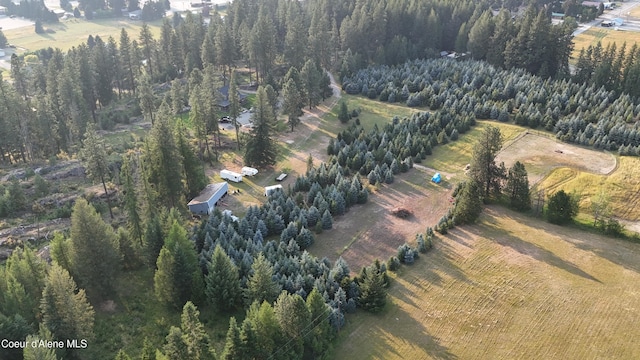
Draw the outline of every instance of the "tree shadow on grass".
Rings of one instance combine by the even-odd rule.
[[[409,358],[427,353],[429,357],[434,359],[453,360],[459,358],[445,346],[443,346],[438,338],[428,333],[423,323],[415,319],[412,315],[394,304],[392,308],[385,311],[384,318],[385,321],[379,321],[367,331],[367,336],[370,340],[366,343],[370,344],[368,351],[363,351],[363,355],[367,353],[367,358],[373,358],[382,359],[387,358],[392,354],[399,358]],[[407,348],[412,349],[406,353],[401,350]]]
[[[566,271],[572,274],[596,282],[603,283],[596,278],[569,261],[563,259],[552,252],[537,245],[514,235],[492,223],[485,221],[469,230],[478,236],[482,236],[490,239],[503,246],[509,247],[521,254],[528,256],[536,260]]]
[[[550,224],[541,219],[528,216],[509,210],[498,207],[490,206],[485,209],[485,213],[489,215],[489,222],[496,223],[492,218],[498,216],[512,219],[517,222],[524,223],[533,228],[549,233],[571,244],[581,250],[588,251],[599,257],[603,258],[628,270],[640,273],[640,245],[632,242],[582,230],[571,226],[563,226]]]

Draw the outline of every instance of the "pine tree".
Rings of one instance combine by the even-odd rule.
[[[320,358],[330,348],[333,335],[331,327],[329,323],[329,318],[331,313],[331,309],[325,302],[322,296],[315,286],[307,298],[306,305],[310,315],[310,323],[311,331],[305,338],[305,344],[307,348],[311,349],[314,358]]]
[[[206,285],[205,293],[208,300],[217,310],[228,310],[236,308],[240,304],[241,294],[240,282],[237,268],[228,256],[220,246],[217,244],[211,259],[208,265],[208,273],[205,279]]]
[[[152,81],[150,77],[147,73],[143,73],[140,77],[137,78],[137,86],[136,86],[140,109],[141,109],[144,116],[145,120],[150,121],[153,125],[155,121],[155,114],[156,110],[155,99],[152,86]]]
[[[117,241],[119,253],[122,260],[123,268],[129,270],[137,268],[139,265],[139,260],[132,243],[131,238],[128,232],[124,227],[119,227],[117,233]]]
[[[55,352],[53,348],[41,347],[37,347],[27,346],[23,351],[23,360],[58,360]],[[26,337],[26,342],[29,344],[35,341],[37,342],[41,341],[53,341],[53,336],[51,332],[45,327],[41,325],[40,328],[39,334],[34,335],[30,335]]]
[[[555,224],[563,225],[571,221],[578,211],[578,200],[561,190],[549,197],[546,214],[548,221]]]
[[[253,115],[253,127],[250,138],[246,145],[246,149],[244,158],[246,163],[251,166],[263,167],[275,164],[277,153],[277,145],[273,137],[275,118],[271,104],[269,104],[267,94],[264,87],[260,87],[257,92],[256,98],[255,111]]]
[[[104,222],[96,210],[83,199],[78,197],[74,206],[71,220],[70,241],[70,254],[69,258],[74,276],[78,279],[78,283],[87,291],[91,298],[99,298],[111,294],[113,283],[120,265],[120,258],[116,241],[116,236],[112,228]]]
[[[274,301],[280,292],[280,288],[277,283],[273,280],[273,269],[271,265],[261,252],[258,257],[254,261],[251,267],[252,273],[249,277],[245,294],[246,300],[250,304],[256,301],[259,303],[266,301],[270,303]]]
[[[306,62],[300,71],[300,76],[305,95],[306,95],[306,102],[310,109],[318,105],[320,101],[321,96],[320,87],[321,73],[316,66],[316,64],[310,59],[306,61]]]
[[[308,326],[310,322],[310,314],[303,299],[297,294],[289,294],[283,291],[278,298],[274,306],[274,310],[279,324],[282,330],[293,342],[291,346],[294,352],[301,355],[304,340],[305,330]]]
[[[67,271],[55,264],[50,268],[43,293],[40,308],[42,312],[44,326],[51,331],[56,340],[77,339],[92,339],[93,335],[94,317],[95,313],[92,307],[87,300],[84,289],[78,290],[76,284]]]
[[[509,197],[511,207],[521,211],[531,209],[531,203],[527,173],[525,166],[518,161],[509,169],[505,187],[505,191]]]
[[[329,210],[325,210],[325,211],[322,216],[321,222],[322,226],[322,229],[327,230],[327,229],[331,229],[333,225],[333,220]]]
[[[464,183],[457,196],[454,211],[455,224],[466,224],[474,222],[477,218],[482,210],[482,206],[481,191],[478,184],[475,181],[471,180]]]
[[[148,151],[145,151],[145,172],[146,179],[152,186],[158,198],[155,206],[162,205],[179,208],[184,206],[183,183],[183,159],[180,153],[180,149],[176,143],[173,128],[170,122],[171,115],[168,112],[168,105],[163,103],[157,117],[156,121],[152,127],[150,135],[148,139]]]
[[[143,346],[140,357],[140,360],[156,360],[156,350],[154,346],[152,344],[146,336],[144,339]]]
[[[179,360],[190,359],[187,345],[184,340],[182,332],[179,328],[172,326],[166,338],[167,342],[163,348],[164,354],[168,360]]]
[[[242,358],[242,353],[240,352],[242,345],[240,339],[240,331],[237,324],[235,317],[231,317],[230,320],[226,338],[225,345],[221,358],[224,360],[236,360]]]
[[[106,182],[105,178],[109,175],[109,169],[107,155],[104,141],[96,132],[93,124],[88,124],[83,143],[83,148],[81,153],[86,171],[88,177],[94,181],[99,181],[102,183],[109,208],[110,215],[112,219],[114,218],[111,206],[110,197],[106,186]]]
[[[360,295],[358,299],[358,302],[361,308],[374,313],[379,312],[383,309],[386,303],[386,295],[385,282],[383,274],[380,270],[373,267],[368,267],[367,275],[364,280],[360,285]]]
[[[189,301],[184,305],[181,320],[181,327],[183,340],[187,347],[189,359],[198,360],[206,360],[215,358],[215,355],[211,347],[209,336],[199,318],[200,314],[195,305]]]
[[[207,184],[207,179],[205,175],[204,168],[202,164],[189,145],[185,136],[183,128],[181,128],[177,133],[177,145],[181,156],[183,160],[184,178],[186,183],[185,194],[188,198],[192,198],[198,195]]]
[[[239,132],[240,124],[237,120],[238,116],[239,118],[241,108],[237,85],[236,73],[232,71],[228,93],[229,101],[229,115],[231,119],[235,129],[236,135],[236,140],[238,149],[239,151],[241,146]]]
[[[6,261],[4,268],[4,273],[7,287],[3,292],[4,299],[0,298],[0,310],[6,314],[19,314],[29,322],[36,323],[39,316],[38,307],[44,286],[46,265],[30,248],[26,247],[22,250],[16,249]],[[2,278],[0,278],[0,289],[2,286]]]
[[[347,105],[345,101],[341,101],[338,115],[338,119],[343,123],[345,123],[349,121],[351,117],[349,113]]]
[[[150,267],[155,268],[161,250],[164,244],[164,233],[158,215],[153,215],[147,222],[145,229],[143,241],[145,242],[143,247],[145,260]]]
[[[197,298],[202,290],[200,268],[197,259],[197,255],[192,242],[188,239],[186,230],[174,220],[172,225],[165,240],[165,243],[160,252],[157,263],[157,270],[154,277],[154,287],[156,295],[161,302],[179,308],[189,300]]]
[[[488,126],[483,133],[473,151],[472,156],[469,173],[472,179],[481,187],[484,197],[488,198],[493,195],[499,194],[501,189],[502,181],[505,175],[499,166],[495,164],[495,159],[502,146],[502,136],[499,129],[492,126]]]
[[[124,156],[122,168],[120,173],[123,180],[124,206],[127,216],[127,227],[131,238],[139,242],[141,248],[143,245],[143,226],[138,203],[138,199],[132,166],[131,165],[132,161],[130,156]]]
[[[131,359],[125,351],[121,349],[116,355],[115,360],[131,360]]]
[[[258,347],[258,340],[254,325],[250,319],[245,318],[240,328],[239,338],[240,340],[240,352],[245,358],[252,359],[256,359],[261,357],[261,353]]]
[[[296,83],[293,79],[289,79],[283,86],[283,113],[288,115],[287,121],[290,127],[292,132],[293,132],[295,126],[296,126],[301,122],[299,117],[302,113],[302,109],[304,105],[302,96],[301,92]]]

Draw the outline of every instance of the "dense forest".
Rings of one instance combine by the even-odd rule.
[[[210,64],[216,73],[221,72],[220,82],[228,83],[231,69],[242,62],[255,71],[255,81],[270,85],[278,92],[284,84],[280,80],[292,66],[300,71],[309,58],[320,69],[338,68],[343,75],[348,75],[369,64],[398,64],[410,59],[438,56],[441,50],[470,51],[473,58],[484,59],[497,66],[509,68],[523,68],[543,76],[566,76],[568,56],[571,50],[571,25],[552,26],[547,12],[528,8],[521,21],[513,22],[507,9],[493,17],[488,3],[471,1],[432,2],[428,1],[316,1],[303,3],[287,0],[259,2],[241,0],[232,2],[223,18],[214,12],[206,26],[200,15],[187,14],[184,20],[178,16],[164,20],[159,39],[155,39],[146,25],[137,37],[123,30],[118,40],[90,36],[88,42],[65,52],[50,48],[11,58],[11,84],[3,80],[0,107],[7,116],[3,117],[0,135],[2,162],[46,159],[61,152],[75,153],[89,120],[105,128],[141,113],[153,115],[140,109],[141,99],[149,98],[148,91],[155,92],[154,106],[158,107],[161,96],[155,84],[190,78],[194,70],[204,71]],[[188,83],[183,82],[167,101],[176,106],[187,105],[190,95]]]
[[[387,102],[403,102],[410,106],[427,106],[434,110],[442,108],[455,114],[473,113],[478,119],[492,119],[504,122],[513,121],[517,124],[536,128],[540,127],[553,132],[562,140],[609,150],[618,150],[624,154],[637,154],[640,139],[637,120],[640,113],[640,105],[627,94],[618,95],[615,91],[593,85],[575,83],[570,80],[546,80],[520,69],[500,70],[484,62],[467,61],[459,62],[444,59],[434,60],[416,60],[395,67],[381,66],[367,68],[343,79],[343,88],[347,93],[361,94]]]

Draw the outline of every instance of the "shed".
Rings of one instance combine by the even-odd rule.
[[[282,185],[278,184],[279,185],[274,185],[265,187],[265,196],[268,196],[272,193],[278,189],[283,189]]]
[[[440,173],[435,173],[433,177],[432,176],[431,181],[437,184],[438,184],[442,181]]]
[[[210,214],[214,209],[216,204],[223,196],[227,194],[228,190],[228,182],[222,182],[207,185],[200,194],[188,203],[189,210],[193,213],[198,214]]]
[[[258,172],[258,170],[254,168],[250,167],[243,167],[241,170],[242,175],[249,176],[253,176],[257,174]]]

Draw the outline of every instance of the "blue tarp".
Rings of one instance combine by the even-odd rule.
[[[436,173],[432,178],[431,181],[436,182],[434,183],[439,184],[441,181],[441,177],[440,173]]]

